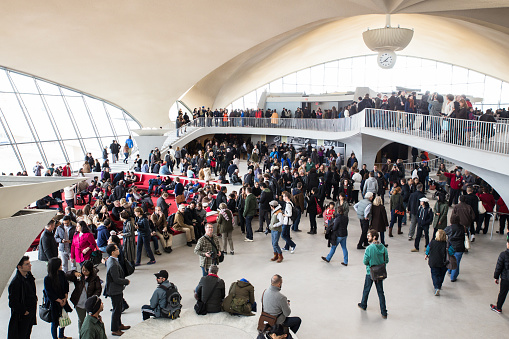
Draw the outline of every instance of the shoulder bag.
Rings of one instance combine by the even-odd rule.
[[[457,269],[457,260],[455,256],[454,255],[452,256],[449,255],[449,250],[450,244],[448,241],[446,248],[446,265],[447,269],[452,270],[453,270]]]
[[[317,215],[321,215],[322,213],[322,209],[318,202],[316,197],[315,196],[315,201],[316,205]]]
[[[262,310],[258,323],[258,328],[257,326],[258,331],[262,332],[264,331],[267,324],[271,326],[271,327],[275,325],[278,317],[279,317],[279,315],[275,316],[267,313],[263,311],[263,297],[266,290],[262,293],[262,300],[261,298],[262,306]]]
[[[217,286],[219,282],[219,278],[218,280],[209,294],[205,300],[198,300],[195,305],[194,307],[195,311],[198,315],[206,315],[207,313],[206,303],[207,303]]]
[[[216,257],[214,260],[216,261],[216,264],[223,262],[224,258],[224,252],[221,252],[221,255],[218,255],[218,251],[219,252],[213,240],[212,241],[209,237],[205,237],[212,245],[215,251]]]
[[[49,301],[47,297],[46,292],[47,291],[43,290],[43,296],[41,305],[39,305],[39,316],[42,320],[46,322],[51,323],[52,319],[51,318],[51,313]]]
[[[384,263],[379,265],[375,265],[370,267],[370,276],[373,281],[381,281],[387,278],[387,274],[385,260],[385,250],[383,255],[384,259]]]
[[[479,214],[485,214],[486,212],[486,210],[481,200],[479,198],[478,203],[478,210]]]

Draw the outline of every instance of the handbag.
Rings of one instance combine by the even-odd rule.
[[[176,203],[179,204],[183,203],[185,202],[185,198],[184,194],[180,194],[182,195],[178,195],[176,198]]]
[[[469,250],[471,247],[471,242],[469,238],[468,234],[466,234],[464,245],[465,249]]]
[[[215,251],[216,256],[217,260],[216,264],[224,261],[224,252],[221,252],[221,255],[217,255],[218,251],[219,252],[215,244],[210,238],[206,237],[205,237],[212,245]]]
[[[46,322],[51,323],[52,319],[51,318],[51,313],[50,306],[49,302],[47,298],[46,292],[47,291],[43,290],[43,296],[41,305],[39,305],[39,315],[40,319]]]
[[[274,326],[276,322],[279,315],[277,316],[271,315],[263,311],[263,299],[265,290],[262,294],[262,300],[261,298],[262,304],[262,310],[258,323],[258,328],[257,326],[258,331],[262,332],[266,329],[266,325]]]
[[[124,264],[122,267],[124,272],[124,276],[126,277],[131,275],[133,274],[135,270],[135,266],[129,261],[128,260],[124,260]]]
[[[486,212],[486,210],[481,200],[479,200],[478,203],[478,208],[479,214],[485,214]]]
[[[384,263],[379,265],[375,265],[370,267],[370,276],[373,281],[381,281],[387,278],[387,274],[385,260],[385,250],[383,255],[384,259]]]
[[[322,213],[322,209],[320,205],[318,203],[316,197],[315,199],[316,207],[317,211],[317,215],[321,215]]]
[[[204,301],[198,300],[195,305],[194,307],[195,311],[198,315],[206,315],[207,313],[206,304],[210,298],[212,294],[216,288],[219,282],[219,278],[211,291],[207,297]]]
[[[446,249],[446,265],[447,269],[452,270],[458,269],[457,268],[457,260],[455,256],[450,256],[449,254],[449,250],[450,244],[448,241]]]
[[[68,314],[65,310],[66,309],[62,309],[62,314],[59,319],[59,327],[62,328],[63,328],[70,325],[71,324],[71,320]]]
[[[102,252],[99,250],[97,250],[91,253],[90,259],[94,265],[95,266],[100,264],[102,260]]]

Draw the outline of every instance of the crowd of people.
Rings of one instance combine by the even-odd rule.
[[[107,270],[104,294],[112,300],[111,333],[118,336],[130,328],[121,321],[121,312],[129,307],[123,296],[123,289],[131,283],[127,278],[141,262],[143,248],[149,258],[148,265],[155,264],[160,244],[164,252],[171,253],[174,232],[185,232],[186,243],[198,257],[202,277],[195,291],[198,309],[211,313],[221,311],[249,315],[257,310],[249,281],[242,279],[233,283],[225,299],[225,285],[218,276],[218,266],[226,255],[235,255],[232,233],[239,226],[246,243],[255,241],[254,233],[271,234],[272,262],[283,263],[283,252],[296,253],[297,244],[292,240],[291,232],[301,232],[300,222],[305,213],[309,219],[309,235],[324,234],[331,249],[322,259],[329,264],[339,244],[343,252],[342,265],[348,266],[348,229],[358,218],[361,234],[356,248],[365,251],[366,278],[359,308],[366,310],[370,288],[374,282],[379,296],[382,317],[388,318],[382,280],[372,273],[372,267],[389,264],[386,231],[389,238],[403,234],[402,227],[410,220],[408,239],[413,240],[411,252],[419,252],[423,235],[425,254],[430,264],[435,296],[439,295],[446,272],[450,273],[452,283],[458,279],[462,256],[481,231],[486,234],[491,215],[496,215],[500,222],[499,235],[505,235],[508,212],[505,203],[487,183],[460,168],[449,170],[442,166],[437,173],[437,182],[429,181],[430,172],[425,159],[412,173],[406,173],[402,159],[369,169],[359,163],[354,153],[346,159],[332,147],[314,146],[297,147],[283,143],[270,146],[265,142],[207,140],[185,148],[169,149],[164,157],[156,147],[144,163],[138,155],[135,168],[156,174],[145,193],[133,185],[139,178],[132,172],[111,174],[108,166],[101,166],[101,172],[89,183],[85,180],[64,190],[53,194],[38,200],[37,206],[43,208],[59,205],[57,214],[46,226],[40,238],[39,260],[48,261],[48,274],[44,282],[45,297],[51,306],[52,338],[64,338],[64,327],[57,331],[60,321],[70,309],[68,301],[69,281],[76,286],[69,299],[78,312],[80,332],[83,338],[97,338],[90,333],[105,332],[100,315],[102,310],[101,289],[94,261],[103,257]],[[24,257],[17,267],[18,273],[9,288],[12,314],[8,338],[30,337],[28,326],[35,324],[32,308],[37,301],[28,258]],[[280,293],[282,278],[276,274],[262,297],[262,311],[276,318],[264,333],[299,329],[301,318],[290,317],[289,301]],[[168,311],[168,292],[161,287],[143,309],[143,319],[164,314],[178,316],[178,304]],[[495,276],[497,282],[501,279],[499,302],[491,308],[500,313],[508,289],[507,274],[509,255],[500,255]],[[156,276],[158,284],[173,290],[167,272],[160,271]],[[431,208],[426,193],[433,188],[437,191],[437,203]],[[173,190],[177,212],[170,213],[169,190]],[[217,213],[216,230],[207,220],[208,212]],[[240,176],[240,158],[247,159],[247,174]],[[184,187],[179,178],[168,177],[170,173],[193,179]],[[238,290],[247,295],[241,301],[231,302]],[[226,184],[238,185],[240,189],[228,192]],[[73,208],[76,198],[85,206],[81,209]],[[19,300],[20,288],[25,292],[23,301]],[[454,209],[448,221],[447,214],[450,207]],[[253,227],[253,220],[257,215],[258,225]],[[279,246],[280,238],[284,239],[284,246]],[[386,210],[385,198],[391,213]],[[399,229],[393,233],[395,223]],[[428,233],[433,224],[433,234]],[[354,214],[349,216],[352,205]]]

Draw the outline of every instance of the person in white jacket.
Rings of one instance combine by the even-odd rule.
[[[352,203],[356,204],[359,200],[358,201],[358,196],[360,189],[361,185],[362,177],[359,172],[359,170],[360,169],[356,168],[352,177],[353,184],[352,195]]]
[[[74,202],[76,183],[75,185],[69,186],[64,188],[64,198],[66,202],[67,206],[69,206],[72,208],[74,208]]]
[[[288,191],[284,191],[282,194],[285,205],[285,210],[283,214],[284,218],[283,217],[282,233],[281,237],[286,241],[285,245],[282,250],[285,251],[291,250],[292,255],[295,251],[296,245],[293,241],[290,236],[290,229],[293,224],[292,218],[293,206],[290,193]]]
[[[279,239],[281,235],[283,222],[284,218],[283,213],[279,204],[275,199],[269,203],[271,210],[271,214],[270,223],[269,227],[271,231],[272,245],[274,252],[274,256],[270,261],[276,261],[280,264],[283,260],[282,251],[279,245]]]

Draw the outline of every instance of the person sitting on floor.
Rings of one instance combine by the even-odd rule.
[[[165,318],[170,316],[174,319],[178,318],[180,311],[180,296],[177,287],[167,280],[169,276],[167,270],[162,270],[154,274],[158,285],[152,295],[150,301],[150,305],[146,305],[142,306],[142,312],[143,320],[147,320],[152,316],[156,318]],[[173,294],[175,299],[176,297],[177,309],[173,311],[168,303],[168,296],[172,296]],[[174,295],[176,291],[177,295]]]

